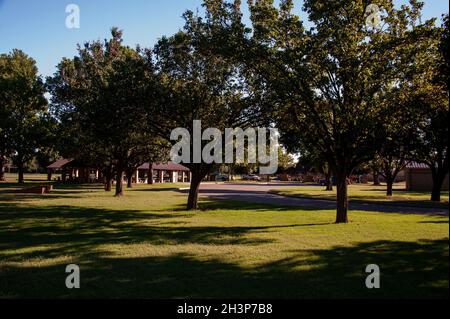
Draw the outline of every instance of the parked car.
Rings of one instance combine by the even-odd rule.
[[[259,176],[252,174],[248,175],[244,175],[242,178],[243,180],[252,181],[261,181],[261,178]]]
[[[217,176],[216,174],[215,181],[229,181],[229,176],[227,175],[222,174],[218,174]]]

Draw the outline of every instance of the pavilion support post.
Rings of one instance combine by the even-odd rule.
[[[152,185],[154,183],[153,176],[154,175],[153,170],[151,167],[148,171],[147,176],[148,174],[148,179],[147,181],[149,185]]]
[[[170,172],[171,178],[171,182],[173,183],[177,183],[177,176],[178,178],[177,173],[176,171],[172,171]]]

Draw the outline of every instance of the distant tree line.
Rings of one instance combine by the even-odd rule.
[[[202,120],[203,126],[216,128],[274,126],[280,130],[282,142],[289,151],[308,154],[325,175],[330,189],[331,176],[335,176],[337,187],[337,223],[348,223],[348,178],[355,170],[366,167],[385,177],[388,195],[392,195],[392,186],[396,177],[409,161],[425,163],[431,168],[434,183],[432,200],[439,201],[443,181],[448,173],[448,129],[449,91],[448,87],[449,37],[448,15],[444,17],[442,26],[438,27],[435,20],[421,21],[422,3],[414,0],[400,8],[395,8],[392,0],[370,1],[382,8],[379,27],[367,24],[366,1],[344,0],[330,2],[305,0],[302,8],[313,26],[307,27],[293,11],[293,0],[281,0],[277,7],[272,0],[248,0],[251,26],[244,24],[240,1],[204,0],[202,13],[184,12],[185,27],[174,35],[161,38],[153,48],[131,48],[122,44],[122,31],[112,27],[110,39],[79,44],[77,55],[71,59],[65,58],[60,62],[54,75],[43,81],[38,75],[35,61],[19,50],[0,55],[0,173],[7,158],[12,159],[19,169],[19,182],[23,182],[23,166],[39,153],[73,157],[102,168],[105,176],[105,190],[110,191],[112,179],[120,180],[145,162],[156,162],[166,159],[171,145],[170,135],[173,128],[182,127],[191,131],[193,120]],[[200,182],[218,165],[203,163],[184,163],[191,171],[192,177],[187,209],[196,209]],[[116,183],[115,196],[123,195],[123,183]]]

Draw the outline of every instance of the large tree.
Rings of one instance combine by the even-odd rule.
[[[414,67],[412,71],[406,75],[406,80],[400,84],[398,104],[405,112],[410,114],[412,121],[409,125],[413,128],[415,135],[407,137],[409,143],[413,143],[411,160],[425,164],[431,169],[433,184],[431,201],[440,201],[442,185],[449,170],[448,142],[449,96],[448,81],[449,75],[448,71],[449,55],[448,49],[449,33],[447,15],[441,28],[427,28],[428,33],[426,50],[421,51],[420,55],[411,58]],[[409,144],[405,141],[404,146]]]
[[[410,90],[404,88],[405,82],[402,85],[389,88],[379,94],[383,95],[379,102],[384,104],[386,108],[386,121],[383,126],[384,133],[380,148],[376,151],[375,159],[371,162],[372,166],[384,179],[386,183],[386,196],[393,196],[393,186],[396,179],[400,172],[404,169],[414,156],[418,146],[417,129],[417,125],[420,114],[417,109],[406,105],[404,99],[409,94],[405,94]]]
[[[153,89],[154,79],[152,65],[147,65],[147,61],[139,51],[122,45],[122,32],[116,28],[112,28],[112,38],[103,42],[98,41],[87,43],[78,49],[78,55],[73,59],[64,59],[60,64],[56,73],[53,78],[48,79],[48,83],[52,96],[53,106],[63,128],[68,131],[64,135],[73,141],[70,145],[77,145],[74,155],[90,164],[98,165],[104,169],[106,190],[110,190],[111,178],[115,173],[116,187],[115,196],[122,196],[124,192],[122,181],[126,170],[131,167],[135,167],[150,159],[154,138],[152,133],[146,129],[146,121],[147,115],[144,105],[148,103],[146,99],[150,95],[148,91]]]
[[[181,162],[191,170],[192,177],[187,206],[188,211],[197,208],[200,183],[205,177],[218,163],[206,163],[203,158],[195,159],[202,152],[193,147],[194,132],[193,127],[194,121],[201,121],[202,128],[217,128],[223,135],[226,128],[234,128],[239,127],[244,129],[253,124],[255,119],[259,119],[259,114],[243,76],[241,66],[231,51],[240,46],[240,42],[243,38],[244,27],[241,21],[240,0],[231,4],[216,0],[204,2],[205,15],[203,17],[195,15],[189,11],[184,14],[186,22],[184,29],[171,37],[163,37],[154,48],[154,54],[150,59],[155,60],[163,88],[160,98],[160,103],[149,112],[149,126],[162,137],[169,141],[172,129],[183,128],[187,130],[191,137],[189,146],[192,151],[188,159]],[[202,141],[202,146],[211,141]],[[217,162],[222,163],[223,157]]]
[[[298,130],[301,134],[301,144],[309,148],[318,150],[334,172],[337,182],[337,212],[336,223],[348,223],[348,178],[356,167],[373,159],[385,138],[384,125],[389,118],[385,104],[380,103],[382,92],[398,81],[405,73],[403,69],[413,67],[410,62],[401,60],[401,52],[407,50],[414,59],[418,56],[411,53],[425,49],[424,41],[433,25],[430,21],[418,27],[421,5],[414,0],[408,5],[396,10],[391,0],[366,1],[360,0],[342,0],[325,3],[317,0],[306,0],[303,7],[313,27],[306,30],[298,16],[293,13],[293,0],[282,0],[278,9],[271,0],[250,1],[251,17],[254,29],[253,40],[255,44],[249,60],[274,102],[276,119],[280,130]],[[369,4],[376,5],[383,10],[379,17],[380,27],[372,23],[377,20],[366,13]]]
[[[426,57],[418,63],[418,68],[421,68],[422,72],[411,77],[408,94],[406,98],[405,106],[415,109],[420,116],[417,122],[419,144],[416,150],[415,159],[419,162],[425,163],[430,169],[432,173],[433,185],[431,201],[440,201],[442,185],[449,171],[448,137],[449,105],[449,88],[448,84],[449,76],[449,19],[447,14],[443,20],[443,24],[441,28],[434,33],[432,39],[436,39],[429,47]]]
[[[10,53],[0,55],[0,171],[0,180],[3,179],[3,166],[6,156],[10,155],[13,162],[18,167],[18,183],[24,183],[24,170],[25,166],[35,155],[40,146],[43,138],[46,133],[47,120],[49,120],[47,106],[47,101],[44,95],[45,91],[43,82],[39,76],[35,61],[20,50],[14,50]]]

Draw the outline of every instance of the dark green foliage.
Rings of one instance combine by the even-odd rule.
[[[65,156],[75,157],[95,167],[106,169],[107,185],[112,174],[116,174],[116,196],[121,196],[123,191],[121,182],[125,171],[130,168],[135,168],[145,162],[163,160],[165,154],[164,149],[165,145],[158,141],[146,126],[147,113],[145,106],[154,89],[153,65],[147,63],[141,52],[122,45],[122,32],[113,27],[112,38],[102,43],[98,41],[86,44],[78,49],[78,55],[73,59],[64,59],[60,64],[54,77],[47,80],[49,89],[52,94],[52,106],[60,122],[62,140],[61,151]]]
[[[47,101],[44,95],[45,91],[43,82],[39,76],[35,61],[20,50],[14,50],[10,53],[0,55],[0,175],[0,180],[3,180],[2,172],[4,162],[9,155],[14,163],[18,168],[19,174],[19,183],[23,183],[24,166],[32,160],[39,148],[45,144],[46,137],[51,133],[51,127],[54,120],[49,116],[47,108]]]
[[[293,0],[281,1],[279,8],[273,6],[273,1],[263,1],[250,1],[254,33],[252,39],[254,48],[248,64],[259,77],[262,93],[272,100],[274,119],[284,135],[284,140],[290,145],[296,136],[300,148],[316,153],[329,164],[337,179],[338,199],[337,222],[347,222],[347,179],[356,167],[373,159],[388,138],[386,127],[392,125],[401,130],[397,123],[391,123],[400,105],[386,102],[387,93],[400,83],[410,82],[410,76],[416,72],[414,61],[427,61],[429,45],[435,38],[433,21],[418,22],[422,5],[414,0],[410,5],[395,9],[391,0],[369,2],[383,8],[379,28],[373,28],[367,24],[365,12],[369,1],[343,0],[326,3],[313,0],[305,1],[303,7],[314,26],[306,31],[299,17],[292,12]]]

